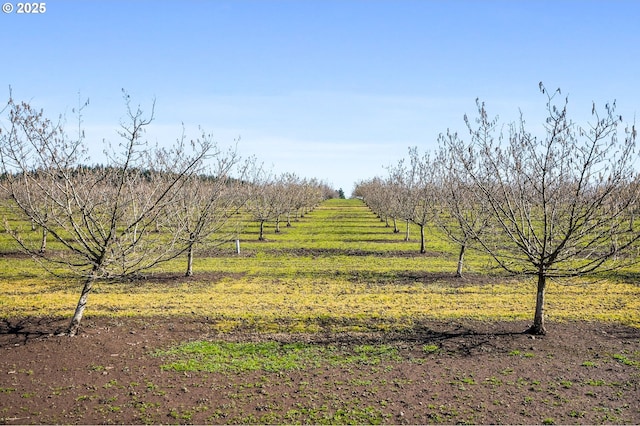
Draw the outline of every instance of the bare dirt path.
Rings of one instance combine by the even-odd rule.
[[[209,323],[199,318],[136,318],[126,319],[86,318],[81,335],[73,338],[55,335],[67,325],[67,319],[34,318],[0,323],[0,424],[41,424],[240,423],[394,423],[613,424],[640,424],[640,330],[599,323],[551,323],[548,336],[537,338],[521,334],[527,324],[516,322],[427,322],[404,334],[268,335],[245,332],[214,336]],[[181,342],[199,339],[245,341],[302,341],[348,348],[361,344],[387,344],[397,349],[398,358],[385,360],[377,364],[321,365],[300,370],[273,372],[215,373],[162,371],[164,359],[151,355],[158,349],[164,349]]]

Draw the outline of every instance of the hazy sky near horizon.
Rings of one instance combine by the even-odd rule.
[[[46,0],[46,11],[40,15],[15,13],[19,2],[1,0],[13,6],[13,13],[0,13],[0,38],[2,46],[0,93],[6,100],[11,86],[14,99],[29,101],[53,118],[64,113],[73,127],[72,109],[77,106],[79,97],[91,101],[83,116],[87,142],[98,159],[105,139],[116,144],[119,124],[126,112],[121,91],[124,87],[135,103],[148,110],[155,98],[155,120],[147,135],[152,143],[168,144],[180,137],[183,122],[190,136],[195,137],[199,125],[223,147],[232,145],[239,136],[238,151],[243,156],[254,155],[277,173],[293,172],[303,177],[317,177],[350,194],[355,181],[386,174],[384,167],[406,156],[409,146],[418,146],[421,151],[435,147],[438,135],[449,128],[464,134],[463,114],[474,115],[476,97],[485,102],[490,115],[500,115],[502,123],[517,119],[521,111],[532,127],[542,123],[546,98],[537,89],[541,80],[550,91],[560,87],[564,96],[569,95],[569,113],[581,124],[589,119],[593,100],[604,109],[605,102],[617,100],[618,112],[629,122],[640,109],[640,1],[566,1],[322,0],[148,1]]]

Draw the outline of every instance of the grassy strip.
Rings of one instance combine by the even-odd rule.
[[[194,315],[209,319],[213,330],[226,331],[250,327],[258,331],[275,332],[360,331],[410,328],[426,319],[523,320],[532,317],[534,304],[534,281],[527,277],[515,278],[487,274],[487,259],[471,252],[468,256],[468,273],[465,279],[457,280],[452,277],[455,266],[455,248],[433,232],[428,238],[427,255],[417,255],[417,241],[402,242],[403,234],[395,234],[357,200],[330,200],[288,228],[283,225],[281,234],[268,234],[268,242],[258,242],[254,223],[243,227],[241,256],[230,247],[196,258],[194,278],[181,278],[185,260],[179,259],[154,272],[147,279],[130,282],[99,282],[90,296],[87,316],[115,316]],[[640,326],[640,287],[635,284],[635,271],[628,271],[627,278],[620,280],[613,277],[594,282],[578,279],[551,282],[548,291],[547,315],[550,320],[600,320]],[[26,257],[0,256],[0,319],[26,316],[71,316],[79,295],[77,280],[52,277]],[[0,237],[0,248],[11,251],[10,237],[3,233]]]
[[[177,284],[133,284],[101,283],[91,296],[90,315],[117,317],[121,316],[192,315],[209,318],[213,329],[224,332],[249,327],[268,332],[282,331],[297,332],[386,330],[392,328],[410,328],[424,319],[522,320],[530,318],[533,299],[531,284],[526,281],[517,281],[506,284],[476,285],[453,287],[436,282],[428,284],[420,283],[383,285],[337,279],[324,281],[311,279],[267,279],[256,277],[239,279],[227,278],[208,283],[185,282]],[[548,315],[550,320],[596,320],[613,321],[640,327],[640,296],[638,287],[630,284],[599,282],[590,284],[568,286],[552,285],[548,294]],[[0,282],[0,317],[41,316],[69,316],[78,298],[76,287],[60,281],[29,281],[20,284]]]
[[[162,369],[183,372],[211,372],[234,373],[253,371],[275,372],[304,369],[310,366],[320,366],[324,365],[339,366],[355,364],[378,365],[384,360],[399,360],[396,349],[388,345],[357,345],[348,350],[334,346],[323,346],[315,344],[296,343],[284,344],[276,342],[248,343],[232,343],[197,341],[183,344],[169,349],[155,352],[155,356],[166,358],[170,361],[163,365]]]

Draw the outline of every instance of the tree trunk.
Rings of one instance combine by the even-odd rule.
[[[194,243],[190,243],[187,252],[187,267],[185,275],[187,277],[189,277],[193,275],[193,247]]]
[[[393,217],[393,224],[394,228],[393,233],[399,233],[400,231],[397,224],[397,220],[396,217]]]
[[[260,227],[259,236],[258,240],[261,241],[265,240],[264,239],[264,221],[260,221]]]
[[[288,212],[286,217],[287,217],[286,227],[290,227],[292,226],[291,223],[291,219],[290,215],[291,216],[290,212]]]
[[[276,216],[275,233],[280,233],[280,215]]]
[[[457,277],[462,277],[462,273],[464,257],[465,252],[466,248],[466,243],[462,243],[460,249],[459,256],[456,274]]]
[[[538,279],[537,290],[536,305],[533,325],[525,331],[525,333],[537,335],[546,335],[546,330],[544,324],[544,304],[546,285],[546,273],[541,269],[538,273]]]
[[[385,227],[390,227],[389,218],[389,216],[387,215],[385,215]]]
[[[86,307],[88,296],[97,277],[96,273],[96,269],[95,267],[90,276],[86,279],[75,311],[67,332],[69,336],[75,336],[78,332],[81,320],[83,316]]]
[[[41,245],[39,251],[40,255],[41,254],[45,253],[47,244],[47,238],[48,232],[47,228],[43,227],[42,228],[42,232]]]
[[[420,251],[422,254],[426,253],[425,244],[424,225],[420,225],[421,246]]]
[[[410,239],[410,223],[408,219],[406,222],[406,228],[405,241],[409,241]]]

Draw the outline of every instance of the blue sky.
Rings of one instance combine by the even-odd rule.
[[[618,112],[631,121],[640,108],[640,1],[479,1],[284,0],[234,1],[78,1],[47,0],[44,15],[0,14],[0,38],[3,47],[0,71],[0,94],[6,99],[11,85],[15,99],[29,101],[56,118],[60,112],[70,117],[79,96],[91,99],[83,120],[88,142],[97,159],[104,139],[117,142],[117,127],[125,112],[120,89],[127,89],[135,103],[148,108],[156,100],[155,122],[147,135],[152,142],[169,143],[181,135],[181,122],[194,137],[198,126],[213,134],[219,144],[226,147],[239,137],[238,151],[244,156],[254,155],[277,173],[294,172],[303,177],[316,177],[350,193],[355,181],[385,174],[384,167],[406,156],[408,146],[432,149],[440,132],[464,129],[463,114],[475,112],[475,98],[485,101],[490,114],[499,115],[504,123],[516,119],[521,109],[527,122],[535,126],[543,119],[545,99],[537,90],[540,80],[550,89],[560,88],[569,98],[570,113],[581,123],[589,119],[591,104],[617,100]]]

